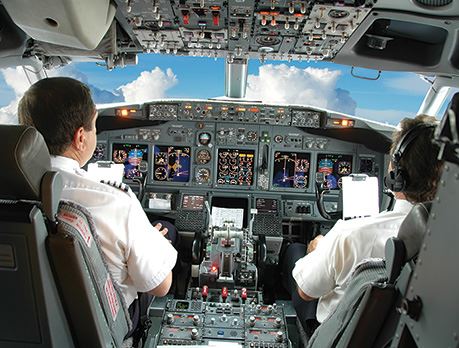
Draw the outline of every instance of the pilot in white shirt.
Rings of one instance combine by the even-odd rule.
[[[79,163],[73,159],[61,156],[52,156],[51,161],[53,169],[61,172],[64,184],[62,199],[76,202],[89,210],[94,221],[103,252],[110,271],[115,280],[119,285],[128,306],[132,303],[137,296],[137,292],[146,292],[157,287],[166,277],[176,263],[177,253],[169,242],[150,222],[146,216],[138,199],[130,189],[126,191],[95,181],[88,176],[87,172],[79,167]]]
[[[438,148],[432,141],[436,119],[430,116],[420,115],[415,118],[401,120],[400,130],[394,133],[391,151],[392,158],[389,167],[389,187],[394,193],[397,200],[393,210],[371,217],[345,221],[340,219],[324,237],[314,239],[310,244],[307,255],[305,246],[298,243],[289,246],[285,252],[284,273],[291,276],[287,279],[294,306],[301,322],[306,323],[307,331],[312,332],[314,328],[314,321],[323,322],[334,309],[343,295],[355,266],[366,259],[373,258],[383,258],[387,239],[397,235],[400,225],[412,207],[412,203],[417,203],[433,200],[440,176],[442,163],[437,160]],[[314,299],[319,299],[315,312]]]
[[[380,258],[384,256],[384,250],[387,239],[397,235],[401,223],[412,208],[412,204],[405,200],[397,200],[392,211],[384,212],[372,217],[349,220],[339,220],[334,226],[320,241],[315,250],[296,262],[292,274],[299,288],[310,297],[319,298],[316,315],[319,322],[323,322],[336,306],[343,295],[350,277],[355,266],[363,260],[370,258]]]
[[[19,123],[36,127],[43,136],[52,157],[52,166],[62,173],[64,184],[62,199],[76,202],[88,210],[92,216],[101,245],[102,252],[115,281],[119,284],[134,323],[138,323],[139,316],[136,305],[137,292],[145,293],[156,296],[164,296],[169,290],[172,280],[172,269],[176,263],[177,253],[166,238],[155,228],[150,223],[140,203],[130,190],[124,191],[106,184],[100,183],[88,178],[87,173],[81,169],[91,158],[97,143],[96,123],[98,114],[88,86],[74,79],[65,77],[56,77],[39,80],[27,90],[18,105]]]

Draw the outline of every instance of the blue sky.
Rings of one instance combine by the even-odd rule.
[[[273,102],[300,103],[330,108],[334,110],[384,122],[395,124],[403,117],[415,115],[429,85],[414,74],[391,72],[383,72],[380,80],[372,81],[358,79],[351,76],[351,67],[322,62],[299,63],[267,62],[263,65],[252,59],[249,63],[249,96],[268,102],[273,98],[281,98]],[[69,75],[79,78],[104,94],[104,101],[109,101],[113,93],[119,96],[113,99],[123,100],[129,91],[136,95],[145,93],[145,97],[211,98],[224,95],[224,59],[165,56],[167,55],[139,55],[138,65],[119,68],[109,71],[95,63],[74,63],[56,73],[60,75]],[[0,74],[0,107],[5,107],[20,95],[12,82],[7,83],[4,74]],[[373,76],[378,72],[359,69],[358,72],[367,76]],[[141,72],[152,73],[143,77],[143,82],[139,83]],[[117,88],[131,83],[130,88],[122,89]],[[100,93],[96,93],[97,100]]]

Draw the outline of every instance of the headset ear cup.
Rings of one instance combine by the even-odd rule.
[[[388,173],[384,178],[384,183],[386,187],[390,190],[394,192],[394,188],[395,174],[394,170],[392,170],[388,172]]]
[[[385,186],[393,192],[400,192],[404,190],[406,186],[406,184],[405,175],[403,170],[392,170],[385,176],[384,180]]]

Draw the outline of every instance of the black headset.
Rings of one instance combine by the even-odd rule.
[[[392,156],[393,169],[386,175],[384,179],[384,183],[387,188],[393,192],[400,192],[406,190],[409,183],[409,177],[407,172],[401,167],[400,162],[403,156],[406,152],[409,147],[418,136],[425,130],[435,128],[436,124],[420,123],[409,130],[400,140]]]

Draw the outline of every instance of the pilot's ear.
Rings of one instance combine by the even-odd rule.
[[[81,151],[85,149],[86,144],[85,143],[85,138],[86,136],[83,127],[79,127],[76,131],[73,138],[73,144],[77,150]]]

